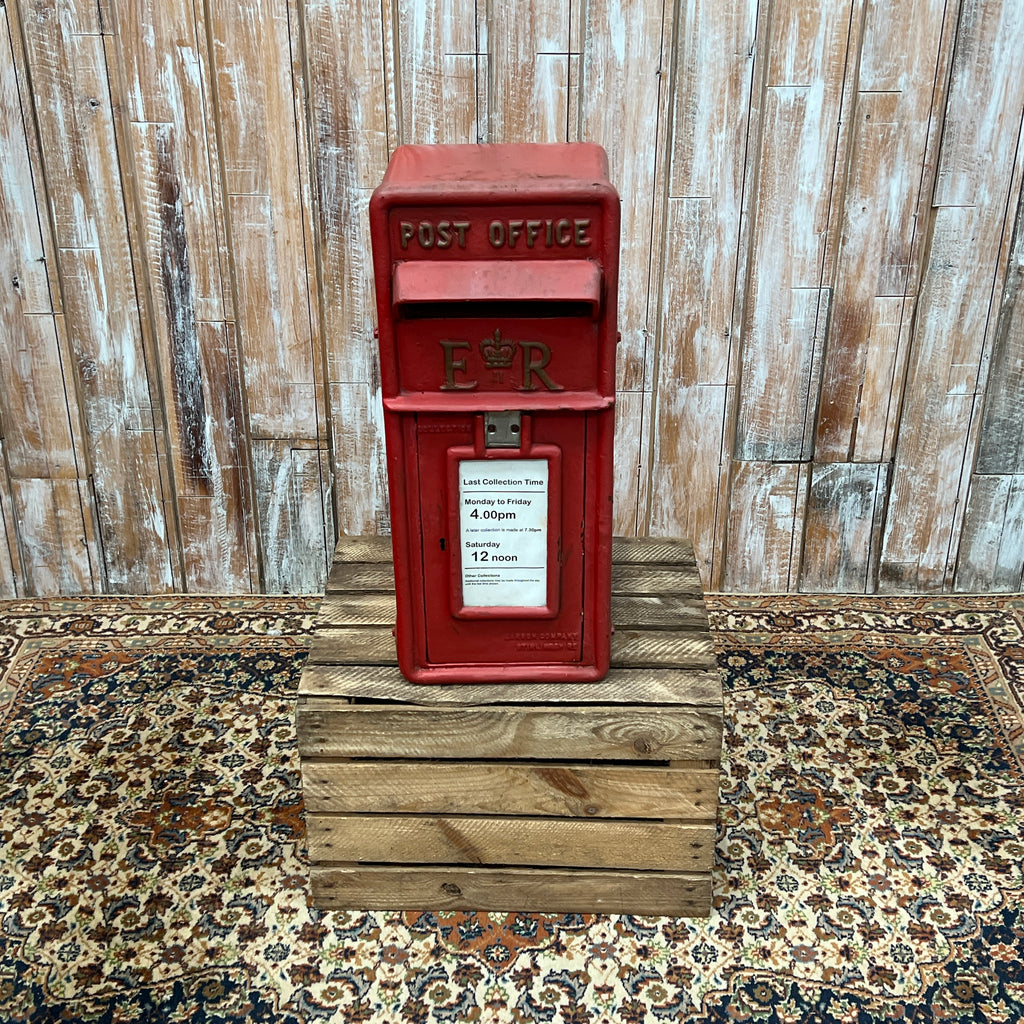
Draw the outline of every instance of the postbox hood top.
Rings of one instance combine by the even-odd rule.
[[[489,190],[497,186],[510,191],[528,191],[564,182],[583,188],[592,187],[597,191],[610,190],[606,152],[598,143],[566,143],[423,145],[406,145],[398,147],[393,154],[380,188],[385,193],[392,187],[402,192],[411,186],[417,191],[430,191],[435,187],[449,191],[457,183],[468,191]]]

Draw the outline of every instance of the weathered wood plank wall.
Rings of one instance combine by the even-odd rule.
[[[99,592],[320,590],[336,533],[386,532],[388,519],[368,242],[367,200],[398,143],[594,140],[605,145],[624,202],[616,530],[693,537],[707,586],[744,591],[1021,590],[1024,560],[1024,219],[1021,215],[1024,6],[1014,0],[549,0],[526,5],[506,0],[194,0],[7,0],[0,24],[0,597]]]

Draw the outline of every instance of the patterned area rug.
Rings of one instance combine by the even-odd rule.
[[[294,694],[317,601],[285,598],[20,602],[0,605],[0,1017],[3,1021],[360,1022],[552,1022],[741,1022],[1024,1021],[1024,599],[716,599],[710,608],[726,686],[726,743],[713,915],[707,920],[510,914],[324,913],[308,908],[302,810],[293,722]]]

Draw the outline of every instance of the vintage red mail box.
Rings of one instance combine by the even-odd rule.
[[[397,600],[396,634],[400,669],[414,682],[559,681],[600,679],[609,669],[611,534],[619,199],[608,179],[606,155],[597,144],[403,146],[396,150],[370,207]]]

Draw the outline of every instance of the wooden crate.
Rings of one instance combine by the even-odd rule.
[[[314,905],[324,908],[595,912],[702,917],[710,911],[722,727],[722,694],[692,547],[681,541],[620,539],[614,542],[612,671],[602,683],[414,685],[397,673],[392,626],[395,612],[390,541],[386,538],[348,538],[339,543],[299,691],[297,725]]]

